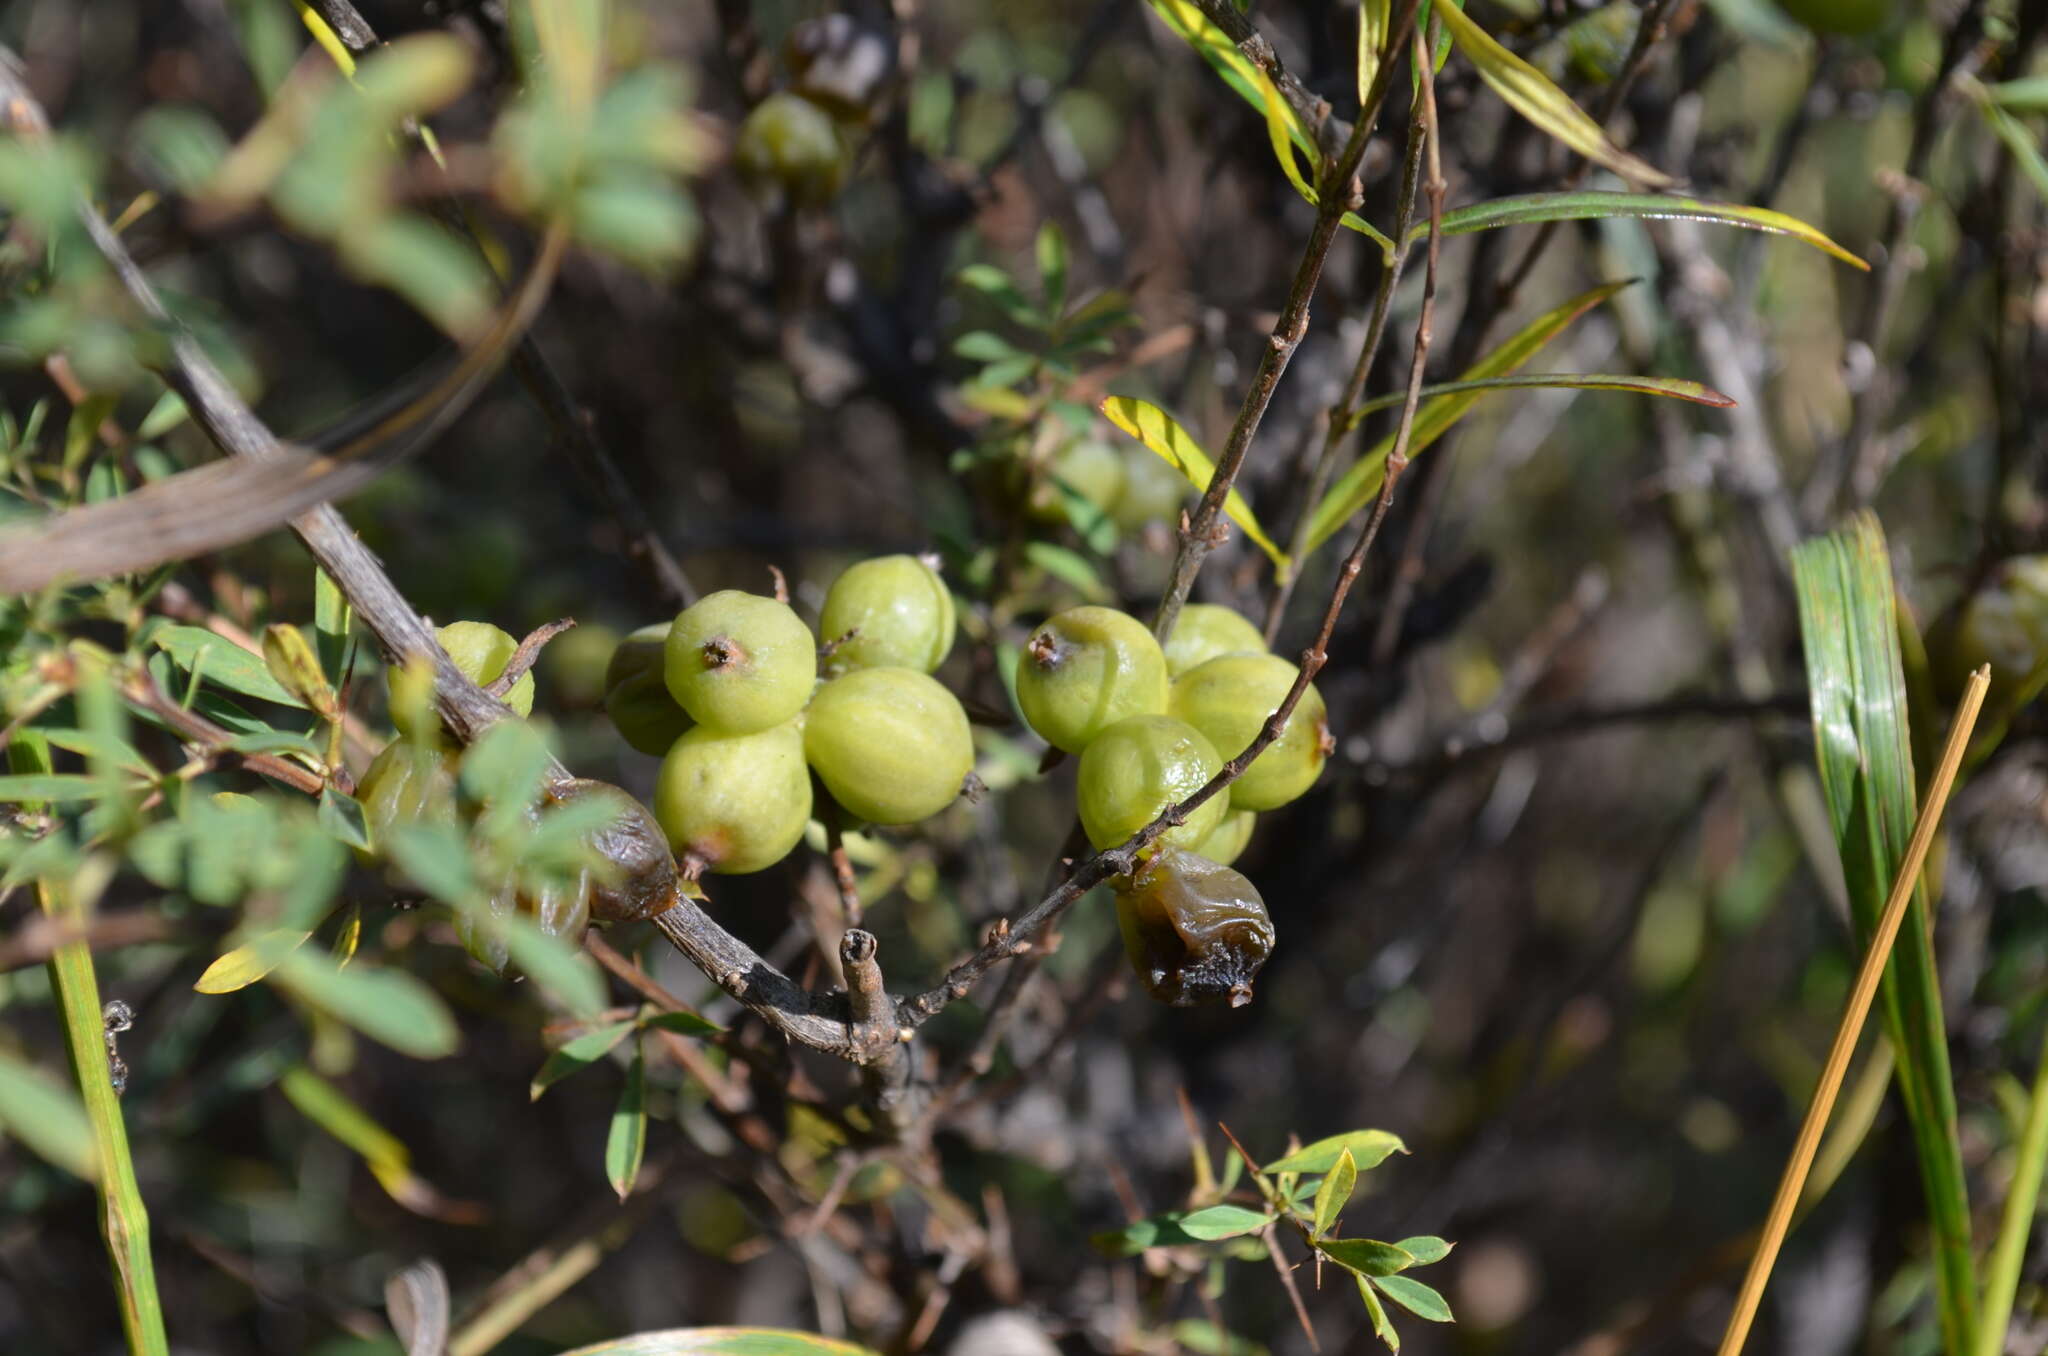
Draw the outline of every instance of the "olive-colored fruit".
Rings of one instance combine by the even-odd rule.
[[[1107,516],[1123,492],[1125,475],[1122,457],[1111,445],[1088,439],[1075,439],[1056,451],[1032,486],[1028,501],[1029,512],[1038,521],[1056,523],[1068,520],[1064,488]]]
[[[1179,513],[1193,492],[1193,486],[1177,469],[1142,445],[1132,444],[1122,448],[1123,488],[1112,508],[1112,517],[1119,527],[1128,532],[1137,532],[1155,522],[1176,526]]]
[[[439,628],[436,639],[462,673],[480,686],[490,683],[501,675],[519,643],[509,634],[488,622],[458,621]],[[522,718],[531,714],[535,687],[532,672],[520,676],[500,700]],[[394,724],[403,733],[415,739],[438,733],[438,729],[427,731],[415,730],[398,705],[394,704],[392,712]]]
[[[1057,614],[1036,629],[1022,651],[1015,676],[1017,701],[1027,722],[1046,742],[1069,753],[1080,753],[1106,727],[1128,717],[1164,713],[1167,704],[1168,682],[1165,657],[1147,627],[1128,614],[1102,606],[1081,606]]]
[[[1202,731],[1226,757],[1235,758],[1254,741],[1268,717],[1280,706],[1299,672],[1294,664],[1268,654],[1232,654],[1210,659],[1174,682],[1170,706],[1171,713]],[[1324,702],[1311,683],[1290,716],[1279,738],[1266,748],[1230,787],[1230,803],[1235,809],[1260,811],[1275,809],[1301,796],[1316,782],[1331,746]]]
[[[1253,623],[1231,608],[1212,604],[1191,603],[1184,606],[1164,647],[1169,677],[1175,680],[1208,660],[1227,654],[1266,652],[1264,637]]]
[[[639,628],[623,639],[612,653],[604,677],[604,704],[607,716],[626,742],[636,750],[659,758],[693,723],[666,685],[666,641],[673,623],[663,622]]]
[[[578,779],[551,789],[546,796],[550,807],[602,803],[614,812],[604,824],[584,837],[599,863],[592,868],[589,889],[589,915],[602,922],[640,921],[672,908],[680,896],[677,868],[661,826],[647,808],[620,788],[596,780]]]
[[[2005,560],[1978,591],[1929,630],[1927,644],[1938,685],[1950,699],[1959,696],[1971,671],[1987,663],[1993,671],[1989,700],[1999,704],[2020,695],[2036,667],[2048,662],[2048,554]]]
[[[771,95],[754,108],[742,124],[734,144],[733,161],[743,177],[758,185],[779,187],[796,205],[815,206],[829,201],[842,187],[850,166],[850,157],[831,116],[811,101],[795,93],[783,92]]]
[[[1255,825],[1256,815],[1248,810],[1232,810],[1225,817],[1222,823],[1194,849],[1203,857],[1220,865],[1230,866],[1242,853],[1248,844]]]
[[[804,723],[803,741],[806,757],[836,802],[858,818],[880,825],[909,824],[928,817],[952,804],[973,766],[974,752],[968,720],[957,699],[934,679],[912,668],[863,668],[824,683],[814,697]]]
[[[1135,716],[1116,723],[1097,736],[1081,755],[1077,785],[1078,810],[1085,831],[1097,850],[1117,846],[1157,817],[1169,805],[1185,800],[1214,777],[1222,765],[1212,742],[1193,726],[1166,715]],[[1158,841],[1191,848],[1205,840],[1223,822],[1229,799],[1219,793],[1191,812],[1183,824],[1167,830]]]
[[[894,555],[862,561],[844,571],[828,591],[820,616],[820,633],[826,645],[837,645],[826,662],[828,672],[836,673],[863,668],[903,667],[931,674],[951,651],[957,626],[953,596],[934,568],[913,555]]]
[[[1276,936],[1259,892],[1243,874],[1190,852],[1169,847],[1161,850],[1116,892],[1117,916],[1127,955],[1148,995],[1176,1007],[1223,999],[1236,1008],[1252,1000],[1254,978],[1271,953]]]
[[[725,733],[753,733],[779,726],[798,714],[810,698],[816,678],[816,642],[809,629],[788,605],[764,596],[727,589],[707,596],[677,616],[665,644],[665,682],[677,702],[698,724]]]
[[[655,816],[686,871],[707,870],[723,874],[743,874],[761,870],[783,859],[800,839],[811,812],[812,791],[799,730],[793,720],[764,731],[732,735],[702,724],[678,738],[659,769],[654,805]]]
[[[573,708],[586,709],[600,704],[608,687],[605,678],[607,665],[622,640],[616,630],[603,624],[583,623],[558,636],[540,654],[536,672],[547,679],[554,699]]]

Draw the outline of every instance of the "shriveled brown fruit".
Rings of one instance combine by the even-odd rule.
[[[1117,893],[1117,915],[1127,954],[1144,988],[1154,999],[1177,1007],[1223,1000],[1236,1008],[1252,1001],[1254,979],[1273,949],[1275,933],[1259,892],[1243,874],[1186,850],[1170,846],[1161,849]]]

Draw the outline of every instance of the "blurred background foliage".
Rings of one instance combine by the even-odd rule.
[[[1787,550],[1850,504],[1874,505],[1927,651],[1915,722],[1935,730],[1958,673],[1988,652],[2019,680],[2048,652],[2047,597],[2024,562],[2048,545],[2048,225],[2037,51],[2048,16],[2033,0],[1680,0],[1651,6],[1474,0],[1471,13],[1695,196],[1791,212],[1875,266],[1867,275],[1783,237],[1626,218],[1447,239],[1430,379],[1449,379],[1532,317],[1608,279],[1640,279],[1564,332],[1534,369],[1693,378],[1735,398],[1733,411],[1572,389],[1490,395],[1413,470],[1320,678],[1339,748],[1314,793],[1265,819],[1240,865],[1263,889],[1281,941],[1250,1008],[1165,1010],[1129,984],[1105,900],[1069,913],[981,1082],[913,1164],[845,1141],[846,1070],[749,1031],[742,1059],[626,1007],[598,1069],[528,1098],[547,1053],[579,1030],[558,989],[496,980],[467,961],[444,913],[336,859],[316,944],[374,957],[451,1012],[460,1049],[427,1063],[357,1037],[293,984],[194,992],[235,933],[246,891],[124,872],[100,903],[99,986],[130,1005],[124,1099],[174,1350],[395,1352],[378,1311],[387,1274],[432,1256],[466,1311],[533,1299],[503,1353],[550,1352],[639,1329],[755,1322],[969,1355],[1309,1349],[1268,1263],[1173,1249],[1119,1260],[1084,1240],[1194,1198],[1188,1128],[1224,1124],[1258,1156],[1367,1124],[1409,1147],[1362,1181],[1346,1233],[1457,1239],[1433,1275],[1459,1323],[1402,1323],[1411,1351],[1608,1353],[1709,1348],[1854,972],[1840,878],[1819,800]],[[974,711],[1003,713],[1016,645],[1045,611],[1085,600],[1148,609],[1164,583],[1185,488],[1094,411],[1113,392],[1156,402],[1212,450],[1221,446],[1315,214],[1276,170],[1265,123],[1134,0],[849,4],[837,21],[810,0],[621,5],[601,33],[602,89],[518,78],[531,35],[500,0],[362,3],[385,51],[348,82],[290,0],[7,0],[0,29],[62,134],[58,161],[0,144],[0,191],[16,218],[0,326],[6,515],[109,495],[211,455],[147,369],[161,354],[68,219],[82,185],[274,429],[309,439],[429,374],[451,339],[471,339],[551,218],[575,239],[534,335],[647,520],[697,589],[768,589],[774,566],[807,616],[846,562],[892,551],[937,551],[964,602],[962,645],[941,675]],[[603,669],[615,641],[678,604],[519,380],[503,375],[435,446],[341,506],[418,611],[512,631],[577,618],[541,658],[535,721],[570,768],[647,794],[655,769],[603,720]],[[2015,687],[2005,735],[1951,808],[1933,928],[1980,1237],[2009,1177],[2048,985],[2048,724]],[[1071,766],[1043,776],[1029,734],[996,724],[978,731],[987,800],[852,850],[892,983],[918,989],[1037,895],[1071,821]],[[1790,1243],[1755,1343],[1801,1353],[1936,1351],[1924,1208],[1903,1115],[1876,1102],[1871,1129]],[[278,533],[109,590],[5,604],[8,718],[25,716],[67,639],[140,645],[144,622],[313,625],[321,602],[304,552]],[[11,1141],[0,1146],[0,1342],[9,1352],[101,1353],[121,1341],[89,1186]],[[1370,312],[1380,251],[1347,234],[1239,484],[1268,527],[1289,526]],[[1438,82],[1450,207],[1589,179],[1451,59]],[[715,888],[717,918],[795,973],[837,901],[821,850]],[[0,900],[0,1038],[14,1065],[62,1066],[62,1037],[33,898]],[[1302,0],[1248,15],[1305,89],[1354,117],[1356,6]],[[750,108],[797,82],[832,119],[804,179],[735,146]],[[1240,533],[1210,562],[1196,595],[1264,618],[1271,568]],[[734,1009],[644,927],[609,936],[672,993],[739,1030]],[[1389,224],[1408,117],[1405,76],[1363,164],[1367,219]],[[359,773],[387,721],[373,657],[356,644],[345,760]],[[1374,1348],[1348,1284],[1304,1296],[1326,1352]],[[1423,280],[1411,261],[1368,394],[1400,389]],[[646,1161],[622,1207],[617,1112],[624,1079],[645,1079]],[[2024,1267],[2010,1350],[2048,1342],[2048,1270],[2037,1244]],[[1278,625],[1282,654],[1308,643],[1337,560],[1319,555]],[[947,1060],[967,1055],[1001,975],[927,1029]],[[270,818],[245,840],[288,853],[314,815],[276,796]],[[255,789],[222,768],[195,789]],[[1646,10],[1661,39],[1631,62]]]

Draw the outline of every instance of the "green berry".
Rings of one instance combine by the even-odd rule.
[[[1056,451],[1030,489],[1028,506],[1031,516],[1043,522],[1057,523],[1068,520],[1066,490],[1107,516],[1123,491],[1125,474],[1123,460],[1116,449],[1102,442],[1077,438]]]
[[[1164,647],[1169,677],[1175,680],[1206,661],[1226,654],[1245,653],[1264,653],[1267,647],[1262,634],[1249,620],[1230,608],[1212,604],[1192,603],[1184,606]]]
[[[1118,846],[1171,805],[1187,799],[1214,777],[1223,764],[1210,740],[1191,725],[1166,715],[1133,716],[1110,726],[1089,743],[1080,760],[1077,789],[1079,816],[1092,844],[1099,850]],[[1189,814],[1184,824],[1168,829],[1159,841],[1188,848],[1202,842],[1221,825],[1228,807],[1228,796],[1216,795]]]
[[[931,674],[952,649],[956,629],[955,606],[951,592],[932,566],[911,555],[895,555],[858,562],[839,576],[827,594],[820,618],[820,632],[827,646],[837,644],[826,664],[832,673],[864,668],[901,667]]]
[[[1170,708],[1174,715],[1202,731],[1219,751],[1227,749],[1233,759],[1253,742],[1268,717],[1279,707],[1296,678],[1297,666],[1268,654],[1230,654],[1206,661],[1174,682]],[[1302,795],[1316,782],[1331,746],[1324,703],[1313,684],[1307,688],[1280,734],[1229,788],[1232,808],[1259,811],[1279,808]]]
[[[776,727],[792,719],[808,703],[816,678],[816,644],[810,630],[789,606],[769,597],[728,589],[707,596],[677,616],[665,645],[665,684],[680,706],[699,724],[726,733],[752,733]]]
[[[694,723],[673,697],[666,684],[666,641],[673,623],[663,622],[639,628],[621,641],[611,655],[604,677],[604,705],[608,718],[630,746],[643,753],[659,757]]]
[[[1226,816],[1220,825],[1194,849],[1199,855],[1220,865],[1230,865],[1240,856],[1248,844],[1255,825],[1256,816],[1252,811],[1232,809]]]
[[[1118,921],[1128,958],[1150,996],[1169,1005],[1184,1006],[1221,999],[1236,1007],[1251,1001],[1253,980],[1271,953],[1276,936],[1260,893],[1244,875],[1194,853],[1168,847],[1155,854],[1116,895]]]
[[[973,766],[974,753],[968,721],[957,699],[934,679],[911,668],[862,668],[821,685],[806,715],[803,738],[805,755],[834,799],[855,817],[881,825],[909,824],[928,817],[952,804]]]
[[[381,854],[390,831],[404,825],[454,822],[458,760],[452,749],[422,746],[402,739],[392,741],[376,756],[356,784],[355,797],[362,807],[372,843]]]
[[[655,815],[686,872],[705,869],[726,875],[759,871],[781,860],[799,841],[811,812],[812,794],[800,730],[793,720],[764,731],[733,735],[702,724],[677,739],[659,769],[654,805]]]
[[[438,629],[437,640],[459,670],[474,683],[482,686],[498,679],[519,644],[510,634],[487,622],[458,621]],[[520,677],[500,700],[521,718],[531,714],[535,690],[533,674],[529,672]],[[416,729],[397,703],[392,710],[394,724],[404,734],[415,739],[438,733],[438,728],[426,731]]]
[[[1165,656],[1147,628],[1128,614],[1102,606],[1082,606],[1054,615],[1033,633],[1020,656],[1015,677],[1017,701],[1027,722],[1046,742],[1069,753],[1080,753],[1106,727],[1128,717],[1164,713],[1169,693]]]
[[[751,111],[739,130],[733,149],[734,164],[744,178],[758,185],[779,187],[798,205],[816,206],[828,202],[845,182],[851,159],[829,114],[801,95],[784,92],[771,95]]]
[[[1123,487],[1112,508],[1112,516],[1118,526],[1127,532],[1138,532],[1154,523],[1176,524],[1179,513],[1191,494],[1193,486],[1177,469],[1142,445],[1130,444],[1122,449]]]

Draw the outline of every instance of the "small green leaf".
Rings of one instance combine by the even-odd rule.
[[[1448,236],[1504,227],[1558,221],[1633,218],[1694,220],[1751,229],[1796,238],[1866,272],[1869,265],[1811,225],[1789,215],[1764,208],[1721,203],[1679,196],[1582,190],[1573,192],[1531,194],[1490,200],[1444,213],[1440,231]],[[1410,231],[1409,244],[1423,238],[1427,233],[1427,222]]]
[[[706,1037],[724,1034],[725,1028],[692,1011],[682,1010],[672,1010],[653,1013],[640,1019],[642,1027]]]
[[[475,901],[479,887],[470,862],[466,839],[455,826],[444,824],[400,825],[384,836],[379,848],[415,883],[441,901],[461,908]]]
[[[1984,87],[1984,93],[1993,102],[2005,108],[2024,113],[2048,113],[2048,73],[1992,84]]]
[[[2044,158],[2039,142],[2023,123],[2004,108],[1988,103],[1981,106],[1981,110],[1991,128],[2012,154],[2017,165],[2044,202],[2048,202],[2048,160]]]
[[[692,199],[669,183],[653,176],[614,175],[577,189],[570,206],[571,223],[578,240],[650,272],[659,273],[679,265],[693,253],[702,234],[702,225]]]
[[[431,989],[404,971],[356,966],[339,970],[326,959],[302,950],[295,952],[275,969],[271,979],[330,1015],[399,1052],[421,1059],[439,1058],[458,1049],[460,1034],[447,1008]]]
[[[561,1356],[877,1356],[869,1349],[800,1332],[776,1329],[719,1327],[670,1330],[637,1334],[563,1352]]]
[[[0,774],[0,803],[27,803],[42,802],[56,804],[73,803],[98,799],[108,794],[110,789],[101,778],[83,774]]]
[[[271,676],[296,697],[301,705],[308,707],[330,722],[339,718],[339,703],[335,691],[324,673],[313,647],[296,626],[273,624],[265,628],[262,640],[264,662]]]
[[[1454,1245],[1440,1237],[1430,1236],[1416,1236],[1398,1241],[1395,1246],[1413,1255],[1418,1265],[1435,1263],[1448,1255]]]
[[[1391,1299],[1412,1313],[1430,1322],[1446,1323],[1454,1321],[1451,1310],[1441,1295],[1430,1286],[1405,1276],[1391,1275],[1375,1277],[1373,1284]]]
[[[1257,1232],[1272,1221],[1267,1213],[1229,1204],[1220,1204],[1197,1210],[1180,1217],[1178,1223],[1179,1229],[1193,1239],[1212,1241]]]
[[[1361,108],[1370,97],[1370,91],[1378,72],[1391,29],[1391,0],[1361,0],[1358,32],[1356,89]]]
[[[360,904],[350,903],[343,912],[341,921],[330,948],[330,955],[338,968],[345,967],[354,956],[359,946],[362,928]]]
[[[1091,1237],[1091,1243],[1100,1251],[1112,1257],[1130,1257],[1153,1247],[1185,1246],[1201,1241],[1181,1228],[1181,1212],[1172,1212],[1142,1219],[1120,1229],[1100,1232]]]
[[[1549,389],[1608,390],[1669,397],[1718,408],[1735,407],[1735,400],[1701,383],[1681,379],[1605,374],[1546,373],[1499,377],[1441,383],[1420,388],[1423,399],[1472,391],[1480,393],[1517,389]],[[1405,391],[1364,401],[1354,412],[1357,418],[1404,403]]]
[[[587,1017],[603,1009],[605,994],[604,982],[595,964],[588,955],[571,947],[562,938],[547,934],[522,915],[510,914],[496,918],[512,960],[521,972],[576,1015]]]
[[[316,567],[314,622],[317,647],[322,670],[340,680],[345,677],[349,633],[352,617],[351,605],[325,570]]]
[[[311,932],[292,930],[273,930],[222,954],[210,964],[193,986],[196,992],[218,995],[236,991],[263,978],[310,937]]]
[[[163,650],[181,670],[199,672],[207,682],[244,695],[290,707],[303,708],[305,704],[270,675],[262,658],[203,628],[191,626],[170,626],[159,629],[151,637],[152,642]]]
[[[1101,410],[1110,421],[1180,471],[1198,491],[1206,492],[1216,468],[1212,459],[1187,431],[1156,405],[1130,397],[1116,396],[1103,400]],[[1278,565],[1285,566],[1287,556],[1265,532],[1240,492],[1233,487],[1225,499],[1225,513]]]
[[[1417,1264],[1417,1260],[1403,1249],[1381,1241],[1361,1238],[1347,1239],[1318,1239],[1314,1246],[1327,1259],[1358,1274],[1379,1277],[1391,1275]]]
[[[1500,44],[1455,5],[1446,3],[1433,8],[1459,50],[1470,60],[1488,85],[1517,112],[1537,128],[1579,154],[1630,179],[1655,186],[1671,183],[1669,176],[1613,145],[1601,127],[1541,72]]]
[[[317,803],[317,823],[334,839],[350,847],[367,852],[372,850],[373,846],[364,811],[359,801],[333,787],[323,787]]]
[[[1340,1212],[1349,1200],[1357,1180],[1357,1168],[1352,1155],[1347,1147],[1340,1151],[1337,1161],[1323,1180],[1316,1194],[1313,1211],[1314,1231],[1318,1236],[1328,1233],[1335,1223]]]
[[[1399,1138],[1383,1130],[1361,1129],[1314,1142],[1266,1165],[1264,1171],[1268,1173],[1290,1172],[1312,1174],[1330,1172],[1345,1153],[1353,1159],[1355,1170],[1360,1172],[1372,1170],[1395,1152],[1406,1153],[1407,1149]]]
[[[628,1021],[610,1024],[572,1039],[550,1053],[529,1086],[530,1099],[536,1100],[553,1084],[587,1067],[607,1054],[635,1029],[635,1023]]]
[[[645,1079],[643,1053],[636,1044],[620,1098],[612,1116],[605,1153],[607,1178],[622,1202],[628,1197],[641,1168],[646,1140]]]
[[[1013,322],[1032,328],[1042,328],[1042,320],[1037,310],[1024,296],[1010,276],[994,266],[986,264],[970,264],[955,275],[955,281],[979,293]]]
[[[1054,543],[1035,541],[1026,544],[1025,557],[1032,563],[1072,587],[1091,603],[1106,603],[1112,600],[1111,590],[1101,580],[1092,564],[1075,552]]]
[[[6,1051],[0,1051],[0,1130],[17,1139],[37,1155],[80,1178],[92,1181],[97,1175],[94,1153],[94,1133],[83,1105],[75,1091]]]
[[[979,330],[961,336],[953,345],[955,354],[975,362],[990,363],[1014,359],[1021,356],[1028,357],[1012,343],[991,331]]]
[[[1397,1353],[1400,1349],[1400,1340],[1370,1280],[1362,1274],[1354,1274],[1354,1280],[1372,1323],[1375,1335],[1392,1351]]]

